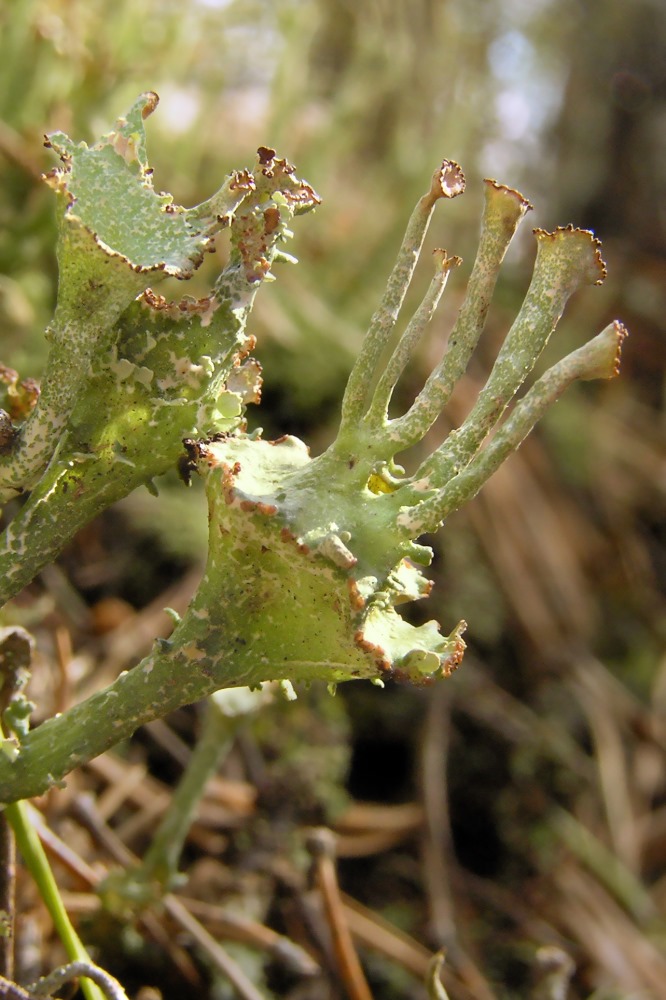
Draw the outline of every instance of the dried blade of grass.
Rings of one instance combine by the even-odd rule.
[[[666,959],[655,944],[636,925],[596,880],[578,867],[571,864],[561,864],[553,873],[553,887],[556,891],[552,901],[564,931],[577,942],[582,952],[596,967],[591,970],[592,987],[640,993],[646,991],[648,996],[661,997],[666,979]]]
[[[372,1000],[372,996],[359,959],[354,946],[342,903],[335,868],[335,838],[332,832],[323,827],[312,831],[307,841],[307,847],[313,859],[318,886],[320,891],[333,940],[333,946],[340,977],[351,1000]]]
[[[624,744],[628,736],[626,718],[619,715],[605,696],[606,692],[598,682],[597,676],[577,667],[572,685],[588,720],[594,743],[594,752],[599,774],[598,788],[603,802],[610,840],[614,850],[623,865],[636,875],[640,872],[640,835],[637,812],[645,812],[646,802],[641,809],[636,801],[636,786],[629,772],[629,764]]]
[[[206,927],[213,927],[224,937],[268,952],[296,974],[308,977],[321,972],[320,967],[308,953],[295,942],[265,925],[242,915],[228,911],[223,906],[188,897],[178,896],[180,901],[195,918],[206,923]]]
[[[335,824],[337,856],[346,858],[368,856],[389,850],[412,837],[423,826],[424,814],[422,807],[415,803],[406,803],[394,806],[360,802],[351,804]]]
[[[341,894],[346,920],[353,935],[359,942],[385,956],[388,960],[396,962],[422,980],[426,978],[433,955],[418,941],[357,900],[346,894]],[[442,972],[444,981],[455,1000],[496,1000],[496,996],[489,984],[478,968],[457,943],[449,955],[455,951],[455,963],[445,965]]]
[[[376,913],[345,893],[340,893],[345,915],[345,919],[354,938],[364,945],[377,951],[385,957],[400,964],[420,980],[425,978],[432,955],[421,943]]]
[[[397,833],[410,833],[422,825],[424,817],[423,807],[417,803],[403,803],[395,805],[361,801],[356,801],[351,803],[343,813],[336,819],[335,830],[339,837],[355,832],[375,832],[382,829]]]
[[[451,698],[448,688],[441,684],[433,692],[428,704],[419,756],[420,772],[420,792],[426,820],[421,840],[422,862],[424,873],[424,884],[429,906],[429,923],[433,939],[444,946],[453,940],[455,933],[454,905],[449,868],[449,861],[453,858],[452,837],[448,804],[448,778],[447,774],[450,727]]]
[[[229,980],[241,1000],[265,1000],[264,996],[260,993],[241,968],[231,957],[222,946],[187,909],[176,896],[169,894],[163,900],[166,912],[174,919],[179,926],[188,933],[213,965]]]
[[[644,886],[631,870],[624,865],[621,859],[573,815],[564,809],[553,806],[550,812],[549,826],[557,834],[570,850],[598,881],[601,886],[637,920],[644,923],[658,917],[653,901]]]

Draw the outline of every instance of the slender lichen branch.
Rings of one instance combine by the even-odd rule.
[[[435,494],[414,507],[404,510],[397,521],[407,537],[436,531],[447,517],[472,499],[507,457],[518,448],[537,423],[573,381],[612,378],[618,374],[622,343],[627,331],[618,320],[607,327],[595,338],[557,363],[538,379],[526,394],[515,406],[511,414],[497,431],[489,443],[464,470],[451,478],[446,485]]]
[[[454,161],[444,160],[433,176],[430,189],[418,202],[409,221],[396,263],[390,276],[378,310],[374,314],[349,378],[343,399],[339,437],[342,442],[348,430],[352,432],[365,412],[370,387],[375,376],[378,362],[390,338],[415,269],[435,204],[440,198],[452,198],[462,193],[465,187],[465,178],[460,168]]]
[[[442,360],[429,375],[423,388],[408,411],[390,422],[390,436],[398,451],[407,449],[422,439],[433,424],[448,401],[456,384],[465,371],[483,330],[501,265],[509,245],[521,221],[532,206],[520,193],[491,179],[484,181],[484,205],[479,246],[460,312],[447,341],[446,351]]]
[[[125,487],[156,469],[152,455],[172,460],[177,427],[188,426],[186,470],[204,477],[209,506],[209,549],[206,570],[190,607],[168,641],[161,641],[141,663],[102,692],[22,737],[8,759],[0,757],[0,800],[7,802],[44,791],[75,767],[127,737],[142,724],[223,688],[253,687],[274,680],[338,682],[358,678],[428,683],[450,674],[463,658],[463,621],[444,636],[435,620],[414,627],[397,612],[401,604],[427,597],[432,585],[420,571],[432,558],[432,550],[416,541],[472,496],[573,379],[610,376],[616,369],[624,329],[618,323],[543,375],[500,423],[502,417],[534,366],[570,295],[585,282],[599,282],[605,272],[594,236],[571,227],[551,233],[536,229],[538,252],[533,277],[524,302],[475,406],[464,423],[408,478],[393,461],[396,453],[425,436],[464,368],[483,327],[500,263],[528,204],[517,192],[488,180],[480,245],[467,292],[444,357],[404,416],[389,420],[386,412],[394,388],[439,299],[454,259],[439,251],[437,274],[383,372],[379,369],[422,246],[435,201],[461,193],[465,183],[458,165],[445,160],[412,216],[382,303],[374,316],[345,393],[340,432],[330,448],[313,459],[304,443],[289,435],[271,442],[242,431],[242,406],[256,393],[258,371],[240,364],[251,345],[243,327],[256,286],[269,275],[290,215],[316,204],[316,197],[271,150],[261,148],[251,190],[232,215],[232,262],[211,297],[185,308],[185,326],[172,326],[179,308],[147,292],[120,316],[116,346],[92,374],[90,386],[73,411],[66,437],[48,472],[6,537],[6,567],[25,559],[35,568],[34,548],[71,525],[67,508],[88,513],[126,465]],[[211,349],[210,334],[225,346]]]
[[[416,479],[428,481],[429,488],[442,486],[471,460],[536,363],[559,319],[566,303],[572,294],[585,284],[600,284],[606,274],[599,249],[600,244],[589,231],[566,227],[551,233],[536,229],[537,256],[530,286],[517,316],[499,352],[488,379],[468,417],[418,469]]]
[[[437,249],[434,253],[436,273],[420,305],[409,322],[378,381],[370,406],[364,418],[366,425],[380,432],[384,430],[387,424],[388,407],[395,387],[421,338],[436,309],[447,282],[450,271],[462,262],[458,256],[448,256],[445,250]]]

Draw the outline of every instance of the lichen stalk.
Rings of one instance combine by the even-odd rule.
[[[236,177],[245,197],[226,218],[231,228],[232,259],[210,296],[198,302],[168,303],[148,289],[121,313],[114,328],[114,340],[94,362],[48,470],[6,535],[0,563],[10,593],[63,543],[76,524],[175,461],[179,439],[186,436],[185,474],[204,478],[209,507],[209,547],[206,568],[195,597],[169,640],[159,641],[146,659],[102,692],[17,739],[0,758],[0,802],[43,792],[75,767],[131,735],[138,726],[221,689],[254,686],[274,680],[339,682],[359,678],[381,682],[390,677],[424,685],[450,675],[464,656],[464,621],[444,636],[436,620],[413,626],[397,610],[402,604],[427,597],[432,585],[419,568],[430,564],[433,550],[417,541],[476,491],[573,378],[606,377],[615,371],[623,329],[617,325],[543,375],[498,429],[502,416],[538,358],[569,297],[580,284],[601,280],[604,267],[592,234],[571,228],[550,234],[537,229],[537,262],[527,295],[478,400],[465,422],[409,478],[393,461],[396,452],[425,435],[480,335],[501,259],[528,204],[519,193],[487,181],[481,244],[466,297],[445,355],[412,408],[391,422],[386,415],[391,394],[437,303],[453,260],[439,253],[439,271],[393,353],[385,373],[378,369],[414,271],[435,201],[461,193],[465,180],[456,164],[445,160],[413,214],[384,298],[374,317],[345,392],[340,432],[331,446],[314,460],[302,441],[288,435],[271,442],[244,432],[243,407],[258,395],[258,368],[245,358],[253,345],[244,328],[254,294],[280,256],[288,218],[317,204],[316,195],[273,150],[261,147],[256,171]],[[121,132],[113,140],[122,156],[142,156],[143,133]],[[168,245],[170,268],[189,246],[189,231]],[[175,216],[201,234],[201,218],[173,208]],[[151,235],[155,205],[138,192]]]
[[[319,200],[308,185],[294,177],[293,168],[262,146],[256,171],[232,175],[231,196],[212,200],[217,210],[241,200],[229,220],[232,247],[230,260],[207,297],[171,303],[148,289],[124,310],[113,326],[113,343],[97,343],[97,351],[88,364],[85,383],[78,387],[76,405],[66,416],[66,431],[47,469],[28,500],[5,531],[0,542],[0,604],[11,598],[57,555],[75,532],[109,505],[171,469],[182,454],[182,438],[232,431],[241,423],[244,405],[259,398],[260,366],[247,357],[255,342],[245,329],[257,292],[270,273],[294,213],[310,208]]]
[[[509,245],[521,221],[532,206],[520,193],[487,178],[484,191],[485,195],[479,245],[461,309],[448,339],[444,356],[428,377],[423,388],[405,414],[391,421],[390,434],[398,449],[406,449],[421,440],[433,424],[448,401],[455,385],[464,372],[483,330],[500,268]]]
[[[365,425],[381,432],[386,429],[388,409],[393,391],[398,381],[421,338],[437,307],[447,282],[450,271],[461,263],[461,258],[455,256],[449,257],[445,250],[438,249],[434,251],[436,273],[421,303],[407,325],[384,370],[380,376],[369,408],[364,418]],[[384,433],[381,438],[386,438]]]
[[[520,310],[499,352],[488,379],[469,415],[460,427],[451,432],[445,441],[417,470],[416,479],[428,481],[429,487],[441,487],[471,460],[534,366],[550,337],[570,296],[584,284],[600,284],[605,275],[605,268],[599,252],[599,243],[589,231],[566,227],[551,233],[536,229],[537,257],[530,285]]]
[[[365,412],[369,390],[377,374],[377,366],[384,349],[390,338],[418,261],[436,201],[442,198],[453,198],[465,190],[465,178],[460,168],[454,161],[444,160],[433,176],[430,189],[418,202],[410,218],[405,235],[379,307],[374,314],[349,378],[343,399],[340,428],[338,439],[342,445],[348,431],[352,432]]]
[[[416,534],[436,531],[446,518],[472,499],[508,456],[517,449],[539,421],[573,381],[615,377],[619,373],[620,350],[627,331],[622,324],[616,321],[604,329],[598,336],[564,358],[545,372],[515,406],[511,414],[497,431],[487,446],[460,472],[435,494],[414,507],[403,510],[397,521],[407,537],[412,537]]]

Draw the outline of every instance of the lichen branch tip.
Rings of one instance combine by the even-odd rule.
[[[518,191],[491,178],[485,178],[484,183],[487,187],[517,202],[521,208],[523,213],[533,210],[533,206],[529,200]]]
[[[581,380],[610,379],[618,376],[620,372],[622,345],[628,334],[627,328],[619,320],[615,320],[599,334],[581,348],[579,352],[586,355],[586,367],[578,376]]]
[[[160,101],[159,95],[154,91],[147,91],[140,96],[139,101],[145,101],[141,113],[144,120],[154,112]]]
[[[575,227],[571,223],[565,227],[558,227],[551,232],[537,227],[533,231],[539,245],[544,246],[550,243],[553,247],[565,240],[570,241],[576,239],[588,261],[581,260],[581,266],[585,268],[583,276],[592,284],[599,285],[603,283],[607,274],[606,264],[601,255],[601,242],[592,231]],[[567,258],[571,263],[572,259],[570,244],[567,248]]]
[[[434,266],[436,275],[440,273],[445,274],[462,263],[462,258],[455,255],[449,256],[446,250],[442,248],[435,248],[433,251]]]
[[[432,176],[431,187],[426,200],[432,205],[441,198],[453,198],[464,192],[466,184],[465,176],[461,168],[455,161],[444,159]]]

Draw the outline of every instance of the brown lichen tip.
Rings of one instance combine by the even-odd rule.
[[[427,196],[428,203],[432,205],[437,200],[441,198],[453,198],[464,192],[466,184],[465,177],[461,168],[455,161],[444,159],[433,175],[430,190]]]
[[[264,146],[260,146],[257,151],[259,166],[265,167],[271,164],[276,155],[276,150],[271,147]]]
[[[612,373],[607,377],[611,378],[619,375],[621,366],[621,358],[623,342],[629,334],[628,329],[618,320],[614,320],[611,325],[614,331],[616,340],[616,346]]]
[[[462,258],[458,256],[449,256],[446,250],[441,248],[434,248],[433,253],[436,274],[441,273],[445,274],[462,263]]]
[[[565,227],[558,227],[552,232],[537,228],[532,231],[540,244],[544,244],[549,241],[553,246],[565,240],[577,243],[587,260],[581,259],[580,266],[585,268],[585,278],[592,284],[598,285],[602,284],[607,274],[606,266],[600,252],[601,241],[597,239],[592,231],[578,228],[570,224]]]
[[[21,381],[18,372],[0,363],[0,384],[6,387],[0,395],[0,399],[4,396],[2,403],[7,412],[8,417],[13,421],[23,421],[35,407],[40,393],[39,385],[32,377]]]
[[[257,151],[258,161],[258,170],[262,176],[272,181],[272,190],[278,190],[296,214],[301,214],[321,204],[321,199],[311,185],[306,182],[295,177],[295,167],[284,158],[277,158],[276,152],[272,147],[260,146]]]
[[[141,111],[142,118],[144,120],[152,114],[158,105],[160,100],[159,95],[153,91],[147,91],[140,96],[139,100],[145,100],[145,103]]]
[[[230,190],[253,191],[256,187],[254,178],[250,171],[246,169],[233,171],[230,178],[229,186]]]
[[[462,662],[467,647],[462,635],[467,628],[467,623],[463,620],[459,622],[455,632],[455,641],[453,650],[446,655],[440,657],[440,677],[450,677],[458,668]]]
[[[491,178],[485,178],[484,181],[487,191],[493,191],[508,197],[513,201],[517,202],[522,213],[533,210],[533,206],[528,199],[516,190]]]
[[[621,352],[624,340],[628,335],[628,330],[620,321],[616,320],[610,324],[599,334],[580,349],[578,352],[586,365],[579,376],[580,380],[609,379],[618,376],[620,372]]]

